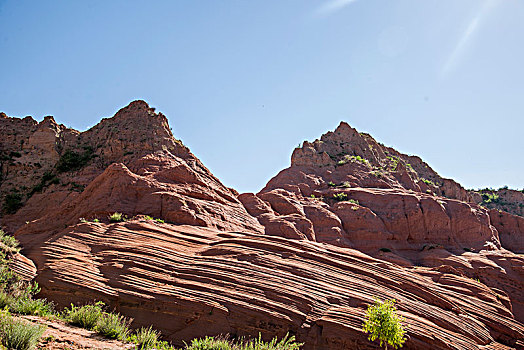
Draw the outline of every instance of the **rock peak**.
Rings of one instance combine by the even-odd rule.
[[[135,100],[131,102],[130,102],[128,106],[124,107],[124,109],[127,108],[135,108],[146,109],[150,108],[150,107],[146,101],[142,100]]]
[[[291,159],[291,167],[309,167],[311,171],[323,173],[326,168],[331,174],[324,180],[335,182],[350,182],[363,187],[396,188],[402,188],[419,192],[436,194],[462,200],[469,200],[469,195],[460,185],[453,181],[441,177],[418,157],[406,155],[377,142],[370,134],[360,133],[343,120],[336,129],[325,133],[318,139],[312,142],[304,142],[303,146],[295,149]]]

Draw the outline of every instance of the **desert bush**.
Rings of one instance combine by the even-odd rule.
[[[7,260],[5,260],[5,254],[0,252],[0,290],[8,293],[12,293],[18,290],[20,283],[20,279],[9,267]]]
[[[16,192],[12,192],[12,193],[7,194],[4,199],[4,204],[3,208],[6,213],[8,214],[12,214],[14,213],[23,206],[22,199],[23,198],[21,194]]]
[[[29,322],[14,318],[8,312],[3,312],[0,316],[0,343],[8,349],[23,350],[31,350],[37,345],[46,327],[41,325],[35,325]]]
[[[220,337],[215,338],[213,337],[207,337],[199,339],[193,339],[190,344],[186,344],[186,346],[182,349],[187,350],[233,350],[232,345],[230,341],[224,338]]]
[[[128,339],[133,342],[137,345],[137,349],[142,350],[152,349],[157,343],[159,339],[160,335],[159,331],[155,330],[151,327],[147,328],[142,327],[136,331],[137,332]]]
[[[98,333],[108,338],[113,339],[125,340],[128,336],[129,332],[129,325],[130,321],[123,316],[113,313],[103,313],[101,317],[99,317],[96,329]]]
[[[116,212],[109,216],[109,221],[113,223],[120,222],[122,222],[126,220],[126,217],[122,213]]]
[[[3,230],[0,229],[0,250],[4,252],[5,253],[15,253],[19,251],[18,242],[15,238],[14,236],[6,234]]]
[[[14,302],[14,298],[10,295],[9,294],[4,292],[5,291],[0,291],[0,309],[5,309],[5,308],[9,309]]]
[[[329,187],[336,187],[336,184],[331,181],[329,181],[328,184]]]
[[[370,334],[368,338],[371,341],[379,340],[380,346],[385,345],[385,349],[387,349],[388,344],[395,348],[402,347],[406,339],[404,336],[406,332],[401,324],[402,318],[396,314],[395,300],[388,300],[383,302],[377,299],[374,303],[367,308],[365,323],[363,325],[363,331]]]
[[[424,183],[429,186],[437,187],[433,181],[423,178],[419,179]]]
[[[71,309],[64,309],[63,318],[69,323],[90,330],[94,330],[97,325],[99,320],[103,314],[102,309],[105,303],[99,302],[96,303],[77,307],[71,304]]]
[[[496,203],[500,202],[500,198],[497,194],[487,192],[489,193],[482,193],[482,195],[481,195],[483,200],[482,203],[486,203],[487,204],[492,203]]]
[[[74,151],[70,150],[66,150],[61,156],[57,163],[56,168],[59,173],[81,169],[83,167],[93,158],[93,149],[90,147],[84,147],[84,153],[78,153]]]
[[[28,296],[23,296],[16,299],[11,305],[10,309],[14,312],[20,314],[26,315],[49,316],[54,313],[54,309],[53,304],[49,303],[46,299],[33,299]]]
[[[348,197],[346,193],[337,193],[333,195],[333,198],[337,201],[347,201],[348,199]]]
[[[265,342],[261,339],[261,335],[259,333],[259,337],[251,340],[245,341],[241,339],[237,342],[233,342],[223,337],[207,337],[199,339],[193,339],[191,343],[185,346],[184,350],[299,350],[303,344],[296,342],[294,336],[285,335],[280,341],[276,336],[269,342]]]
[[[280,340],[275,336],[270,342],[266,342],[262,341],[260,333],[258,338],[247,342],[240,347],[239,350],[299,350],[303,344],[295,342],[295,336],[290,336],[287,334]]]

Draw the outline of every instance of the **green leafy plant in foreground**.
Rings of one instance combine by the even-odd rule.
[[[126,340],[129,334],[129,326],[130,320],[118,314],[114,313],[103,313],[98,319],[96,327],[96,331],[100,334],[108,338],[113,339]]]
[[[138,329],[135,334],[131,335],[128,339],[129,341],[133,342],[137,345],[137,349],[142,350],[152,349],[158,342],[160,335],[159,331],[155,330],[151,327],[147,328],[141,327],[143,328]]]
[[[24,296],[18,298],[12,303],[10,308],[13,312],[24,315],[28,315],[47,316],[53,315],[54,311],[53,304],[49,303],[46,299],[34,299],[30,296]]]
[[[402,347],[405,341],[405,334],[406,332],[401,323],[404,319],[396,314],[395,300],[387,300],[383,302],[377,299],[374,304],[369,306],[366,313],[366,319],[363,325],[363,331],[370,334],[368,338],[371,341],[379,340],[381,347],[384,343],[386,350],[389,343],[394,349]]]
[[[65,308],[63,314],[64,318],[68,323],[90,330],[94,330],[103,314],[103,309],[104,303],[100,302],[96,302],[98,303],[77,307],[71,304],[70,309]]]
[[[14,318],[8,312],[4,311],[0,314],[0,343],[8,349],[23,350],[31,350],[37,345],[46,327],[41,325],[35,325],[29,322]]]
[[[295,336],[290,336],[287,334],[280,340],[276,337],[269,342],[265,342],[261,339],[261,335],[259,333],[259,337],[251,340],[245,341],[241,339],[236,343],[223,337],[207,337],[199,339],[193,339],[190,344],[187,344],[183,350],[299,350],[303,344],[295,342]]]

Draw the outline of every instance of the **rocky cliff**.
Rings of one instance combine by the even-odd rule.
[[[396,298],[408,326],[407,349],[520,349],[524,347],[524,227],[521,217],[479,205],[476,196],[452,180],[442,178],[418,157],[404,155],[375,141],[370,135],[361,134],[344,122],[335,130],[294,150],[290,167],[280,172],[257,194],[240,194],[222,185],[187,148],[173,138],[165,117],[141,101],[135,101],[88,131],[78,132],[57,124],[49,117],[39,124],[30,118],[0,118],[0,127],[11,135],[2,143],[2,181],[0,189],[5,204],[0,224],[19,239],[23,248],[18,269],[37,279],[46,297],[62,305],[99,299],[134,319],[134,326],[153,324],[177,344],[197,336],[227,333],[240,336],[261,334],[266,338],[291,332],[310,349],[375,349],[361,330],[366,305],[376,298]],[[126,222],[112,223],[108,215],[119,211],[129,218]]]

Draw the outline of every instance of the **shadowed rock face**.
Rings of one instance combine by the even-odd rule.
[[[172,137],[166,118],[142,101],[136,101],[83,134],[58,126],[43,128],[56,130],[55,149],[41,139],[35,147],[51,154],[46,169],[58,177],[59,183],[49,184],[35,194],[15,214],[3,215],[1,225],[16,233],[29,260],[20,255],[13,266],[28,278],[36,274],[44,296],[62,305],[100,299],[135,320],[134,326],[153,325],[179,344],[192,338],[227,333],[240,336],[253,336],[260,332],[265,339],[291,332],[310,349],[378,349],[361,331],[366,306],[376,298],[395,298],[408,326],[407,349],[518,349],[524,347],[524,259],[522,255],[523,226],[520,218],[471,203],[471,194],[452,180],[443,179],[417,157],[403,155],[342,123],[335,131],[325,134],[321,139],[294,150],[291,167],[277,174],[259,194],[241,194],[224,186],[188,149]],[[93,152],[81,167],[58,172],[65,150]],[[26,123],[31,138],[38,126],[27,118],[22,120],[4,117],[6,125]],[[107,215],[118,211],[133,219],[124,223],[110,224]],[[166,223],[145,220],[145,215],[161,219]],[[30,173],[19,175],[21,182],[31,178]]]

